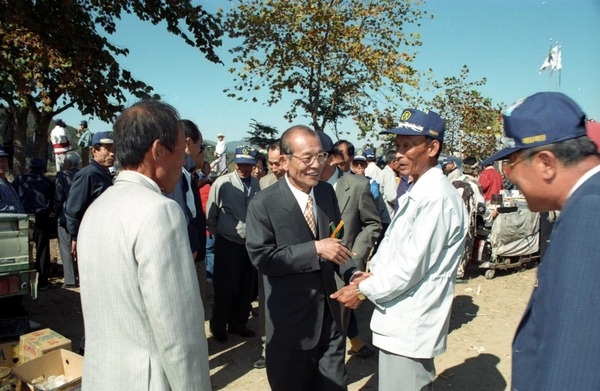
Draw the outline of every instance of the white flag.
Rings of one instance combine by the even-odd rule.
[[[558,70],[562,69],[562,65],[561,54],[560,49],[558,45],[557,45],[549,51],[548,55],[539,70],[539,73],[543,73],[546,69],[550,68],[551,71]]]

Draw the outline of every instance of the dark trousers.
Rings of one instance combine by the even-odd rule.
[[[271,343],[266,344],[266,361],[267,375],[272,391],[338,391],[347,390],[347,377],[344,363],[345,355],[345,338],[338,332],[329,308],[325,305],[325,313],[319,343],[311,350],[292,350],[275,346]]]
[[[39,274],[38,285],[42,287],[47,285],[50,272],[50,233],[54,228],[48,212],[35,213],[35,224],[34,237],[36,245],[36,269]]]
[[[249,258],[245,245],[230,241],[217,234],[215,241],[213,276],[214,302],[210,327],[211,331],[223,332],[227,329],[234,332],[246,328],[253,298],[253,287],[256,271]]]

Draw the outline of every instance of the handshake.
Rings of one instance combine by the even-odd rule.
[[[350,284],[343,287],[336,292],[330,295],[330,298],[336,300],[342,304],[346,307],[352,309],[357,309],[360,305],[366,298],[360,291],[358,285],[361,282],[372,276],[372,273],[357,271],[352,277]]]

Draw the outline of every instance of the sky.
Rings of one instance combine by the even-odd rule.
[[[422,26],[418,28],[423,44],[419,47],[414,67],[422,71],[431,68],[437,81],[449,76],[458,76],[463,65],[469,66],[471,82],[486,77],[487,83],[477,89],[496,104],[509,105],[519,99],[541,91],[560,91],[574,99],[589,117],[600,121],[600,0],[428,0],[422,7],[435,17],[422,20]],[[227,50],[233,43],[224,37],[224,45],[216,50],[224,64],[212,64],[201,53],[162,28],[126,15],[117,25],[117,33],[109,38],[112,43],[129,48],[130,55],[121,61],[121,66],[131,71],[133,76],[153,86],[163,101],[173,105],[179,112],[181,117],[194,121],[203,133],[204,139],[214,141],[218,133],[224,133],[227,141],[241,140],[248,135],[252,120],[274,127],[282,132],[293,124],[309,124],[308,118],[300,117],[290,124],[283,117],[290,107],[289,100],[270,107],[263,103],[241,102],[226,96],[223,90],[234,86],[234,76],[227,71],[233,65]],[[561,45],[562,61],[561,82],[559,87],[558,72],[540,74],[539,69],[547,56],[551,43]],[[87,119],[92,132],[110,130],[111,125],[94,118],[85,118],[76,109],[71,109],[58,116],[76,128],[82,119]],[[345,138],[359,146],[370,140],[358,140],[356,126],[349,120],[339,128],[351,132]],[[226,7],[229,2],[225,0],[213,0],[206,9],[211,12],[218,7]]]

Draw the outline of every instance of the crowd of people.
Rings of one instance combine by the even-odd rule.
[[[434,359],[445,351],[455,284],[464,277],[473,218],[490,225],[497,213],[485,206],[508,184],[520,189],[532,211],[561,211],[539,269],[538,282],[513,343],[512,390],[600,389],[598,346],[598,268],[593,267],[600,244],[592,238],[600,207],[600,156],[596,145],[586,136],[586,117],[574,101],[560,93],[538,93],[515,103],[504,113],[504,133],[513,143],[482,162],[474,156],[440,161],[445,132],[444,120],[432,110],[404,109],[396,127],[381,133],[394,140],[395,147],[382,152],[384,166],[379,167],[374,148],[357,149],[347,140],[334,141],[326,134],[302,125],[292,126],[262,154],[250,145],[235,148],[232,171],[227,172],[225,135],[219,134],[214,163],[207,163],[202,133],[192,121],[181,119],[174,107],[159,101],[140,101],[121,113],[111,132],[90,133],[91,163],[81,168],[81,156],[73,151],[61,120],[50,133],[58,171],[54,182],[45,175],[46,161],[34,158],[29,163],[29,172],[7,183],[8,155],[0,148],[0,212],[35,214],[37,259],[40,289],[48,287],[49,231],[56,228],[66,288],[80,286],[85,329],[84,389],[118,389],[124,384],[135,384],[141,389],[210,390],[207,337],[203,329],[208,280],[215,291],[209,332],[217,343],[227,342],[230,334],[261,339],[264,348],[253,366],[265,369],[272,390],[347,390],[346,353],[364,358],[378,354],[378,390],[432,390],[436,374]],[[372,346],[361,340],[354,311],[367,300],[374,304],[370,327]],[[258,331],[247,327],[253,310],[260,316]],[[121,170],[114,176],[110,169],[118,160]]]

